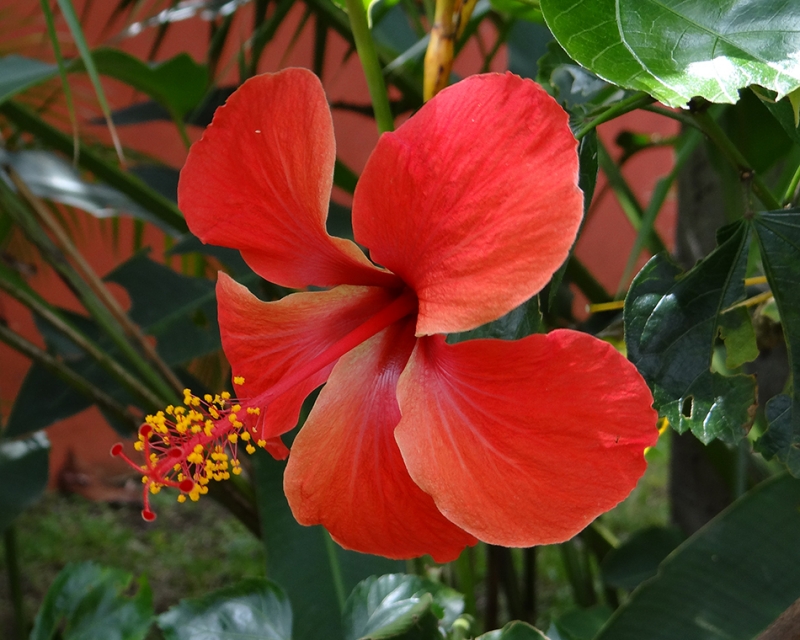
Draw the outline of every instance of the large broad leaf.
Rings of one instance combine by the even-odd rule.
[[[59,73],[56,65],[42,62],[38,60],[23,57],[16,55],[11,55],[0,58],[0,103],[29,88],[54,77]]]
[[[626,341],[629,357],[650,385],[658,411],[680,433],[690,430],[705,444],[716,438],[734,443],[745,435],[752,420],[755,401],[755,386],[753,377],[741,375],[727,376],[711,370],[712,354],[722,312],[745,297],[744,281],[748,250],[749,224],[741,222],[722,229],[721,242],[717,249],[685,274],[663,254],[653,257],[635,278],[626,297],[624,311]]]
[[[595,640],[752,640],[800,596],[800,582],[797,578],[797,568],[800,564],[800,547],[797,543],[800,526],[800,481],[784,474],[763,483],[745,495],[685,542],[661,564],[657,577],[643,584],[614,615]]]
[[[785,462],[793,475],[800,476],[800,299],[797,288],[800,278],[800,209],[757,214],[753,220],[765,273],[779,309],[783,332],[789,352],[792,380],[791,396],[781,394],[767,403],[766,412],[769,428],[759,442],[759,449],[767,455],[776,455]]]
[[[174,234],[174,229],[160,219],[119,191],[103,183],[85,181],[73,166],[52,152],[40,150],[25,150],[13,152],[0,148],[0,163],[10,165],[18,174],[32,192],[37,196],[79,208],[98,218],[106,218],[126,214],[134,218],[160,226],[165,232]]]
[[[123,51],[107,48],[99,48],[92,53],[95,65],[100,73],[117,79],[148,95],[168,109],[175,117],[182,118],[197,107],[204,97],[208,82],[208,71],[206,67],[197,63],[184,53],[160,63],[149,65]]]
[[[541,8],[547,23],[556,38],[572,58],[606,80],[628,88],[646,91],[668,106],[684,106],[693,96],[701,96],[711,101],[733,103],[737,101],[739,89],[755,84],[777,92],[779,98],[800,86],[800,65],[796,54],[800,49],[800,13],[796,3],[783,0],[541,0]]]
[[[601,568],[604,582],[613,587],[631,590],[646,580],[656,575],[659,564],[686,538],[678,529],[654,526],[636,532],[622,545],[611,550],[602,560]]]
[[[360,581],[372,575],[400,572],[404,567],[403,563],[340,549],[321,526],[303,527],[295,521],[282,490],[282,482],[284,463],[273,460],[268,454],[259,451],[254,456],[258,504],[267,556],[267,575],[282,585],[289,597],[295,610],[301,613],[294,622],[293,640],[342,640],[344,636],[341,618],[345,597]]]
[[[47,486],[50,444],[44,432],[39,432],[28,438],[11,441],[0,441],[0,534],[10,525],[16,517],[39,499]]]
[[[391,574],[378,577],[371,577],[359,583],[347,599],[343,616],[345,640],[388,638],[410,640],[414,638],[439,640],[446,631],[463,611],[464,599],[462,595],[443,585],[412,575]]]
[[[262,640],[292,640],[292,609],[289,601],[280,587],[269,580],[258,578],[243,580],[236,585],[218,590],[196,599],[185,599],[158,617],[158,625],[167,640],[242,640],[246,638]]]
[[[108,274],[105,279],[123,286],[131,298],[130,317],[149,334],[156,338],[158,351],[166,363],[173,365],[186,362],[192,358],[218,350],[220,344],[214,283],[204,278],[198,278],[181,275],[166,266],[150,260],[145,253],[139,253]]]
[[[145,578],[139,579],[136,592],[133,596],[125,595],[131,593],[132,575],[120,570],[101,566],[91,562],[76,564],[68,564],[59,574],[48,591],[36,619],[30,640],[50,640],[60,631],[59,637],[65,640],[88,640],[98,638],[105,640],[145,640],[153,618],[152,595]]]

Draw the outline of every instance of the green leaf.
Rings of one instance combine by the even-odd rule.
[[[647,582],[634,592],[630,600],[618,609],[595,640],[751,640],[755,637],[800,596],[800,588],[796,568],[800,562],[800,547],[797,543],[797,533],[800,529],[800,482],[787,475],[781,475],[765,482],[746,494],[685,542],[660,565],[657,577]]]
[[[68,564],[58,575],[48,591],[36,619],[30,640],[49,640],[61,630],[59,637],[65,640],[91,640],[97,638],[108,640],[145,640],[153,618],[152,595],[145,578],[139,579],[136,594],[128,597],[133,575],[120,570],[101,566],[91,562],[77,564]]]
[[[0,534],[4,531],[18,515],[38,501],[47,486],[49,474],[49,460],[50,444],[44,432],[40,431],[28,438],[11,441],[0,441]]]
[[[101,182],[91,182],[84,180],[74,166],[52,152],[41,150],[22,150],[14,152],[0,148],[0,163],[10,165],[36,196],[79,208],[100,219],[127,214],[134,218],[155,224],[167,232],[171,232],[172,228],[150,212],[117,190]]]
[[[179,364],[219,349],[220,344],[214,283],[204,278],[198,278],[181,275],[166,266],[150,260],[145,253],[139,253],[118,267],[104,278],[108,281],[114,282],[124,287],[131,299],[130,317],[149,334],[157,338],[157,350],[166,363],[172,365]]]
[[[345,640],[373,640],[390,638],[408,640],[416,639],[437,640],[442,637],[438,629],[439,618],[433,610],[433,599],[430,593],[416,593],[414,577],[398,574],[372,577],[359,584],[347,600],[343,616],[345,631]]]
[[[517,621],[513,621],[501,629],[489,632],[480,636],[477,640],[549,640],[546,635],[534,627],[526,623]]]
[[[378,577],[373,576],[359,583],[347,599],[343,616],[346,640],[358,640],[362,638],[394,638],[401,639],[424,638],[439,639],[442,635],[437,629],[441,623],[442,631],[446,631],[464,610],[464,597],[447,586],[414,575],[390,574]]]
[[[492,8],[501,12],[506,13],[515,18],[541,24],[544,22],[538,0],[489,0]]]
[[[749,225],[742,221],[721,229],[718,248],[685,274],[663,254],[653,257],[634,279],[625,301],[624,318],[628,357],[637,367],[652,389],[657,410],[680,433],[690,430],[705,444],[718,437],[728,442],[736,442],[745,435],[751,422],[755,398],[754,378],[742,375],[727,376],[711,371],[712,354],[722,311],[745,298],[744,281],[748,252]]]
[[[784,338],[788,349],[792,382],[791,397],[782,394],[774,398],[767,404],[766,412],[769,428],[759,442],[760,450],[768,456],[777,455],[795,476],[800,476],[800,300],[797,294],[797,284],[800,280],[800,210],[790,210],[761,213],[752,218],[765,274],[779,310]]]
[[[251,578],[232,586],[215,591],[195,599],[185,599],[158,617],[158,625],[167,640],[241,640],[248,638],[263,640],[292,640],[292,609],[288,599],[281,588],[271,581],[261,578]]]
[[[15,95],[29,88],[52,78],[58,74],[58,69],[56,65],[45,63],[38,60],[15,55],[10,55],[0,58],[0,103],[4,102]]]
[[[601,568],[604,581],[612,587],[632,590],[646,580],[656,575],[659,564],[684,540],[685,536],[676,528],[658,527],[654,526],[636,532],[621,546],[610,551],[602,561]]]
[[[800,48],[800,14],[795,3],[776,0],[540,0],[545,19],[553,34],[572,58],[604,79],[627,88],[646,91],[663,103],[673,107],[684,106],[693,96],[701,96],[713,102],[737,102],[739,89],[755,84],[777,92],[779,98],[800,86],[800,68],[797,63],[797,52]]]
[[[507,314],[496,320],[469,331],[449,334],[447,338],[450,344],[472,339],[489,338],[508,340],[516,340],[541,331],[543,322],[539,304],[539,297],[535,296]]]
[[[588,608],[574,608],[559,616],[553,623],[562,640],[592,640],[613,612],[607,605],[598,604]]]
[[[726,349],[726,361],[725,366],[730,370],[737,369],[746,363],[751,362],[757,358],[759,354],[755,333],[749,312],[744,308],[738,308],[720,315],[720,336],[724,341]]]
[[[339,640],[343,638],[341,616],[347,594],[362,580],[372,575],[379,575],[401,571],[404,567],[404,563],[345,550],[337,546],[321,526],[303,527],[295,521],[283,492],[282,480],[285,463],[274,460],[266,453],[259,451],[253,456],[259,510],[267,556],[267,575],[282,585],[296,610],[303,613],[295,620],[293,640]]]
[[[150,65],[120,50],[109,48],[99,48],[91,53],[98,73],[117,79],[146,94],[165,107],[176,117],[183,118],[198,106],[204,97],[209,80],[207,67],[197,63],[187,54],[183,53],[160,63]]]

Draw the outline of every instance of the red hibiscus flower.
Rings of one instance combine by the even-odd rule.
[[[180,180],[179,201],[192,231],[205,242],[238,249],[254,271],[269,281],[291,288],[322,287],[329,290],[296,293],[274,302],[262,302],[222,272],[217,285],[221,339],[235,376],[244,378],[241,406],[252,409],[248,429],[277,456],[287,452],[276,438],[295,427],[302,402],[313,389],[325,384],[307,420],[294,441],[285,474],[285,492],[296,519],[303,524],[323,524],[343,547],[401,559],[429,553],[438,561],[450,561],[477,539],[506,546],[529,546],[566,540],[627,496],[646,467],[642,451],[657,439],[651,394],[633,366],[607,344],[584,333],[561,330],[516,341],[476,340],[449,345],[442,334],[464,331],[499,318],[538,292],[568,255],[583,213],[575,142],[562,109],[536,84],[510,74],[473,76],[441,92],[395,132],[381,136],[355,191],[352,216],[355,241],[368,249],[371,262],[354,242],[330,236],[325,229],[335,156],[332,120],[320,82],[307,70],[293,69],[248,80],[219,110],[201,140],[193,146]]]

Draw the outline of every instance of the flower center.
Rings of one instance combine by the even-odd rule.
[[[249,406],[247,400],[236,400],[227,392],[212,396],[208,394],[201,398],[184,389],[184,406],[170,406],[154,415],[148,415],[139,431],[139,436],[134,448],[144,454],[144,465],[139,465],[125,454],[121,442],[112,446],[111,455],[120,457],[143,475],[143,518],[151,522],[156,516],[150,507],[150,495],[158,493],[164,486],[179,489],[178,501],[196,500],[208,491],[207,485],[213,480],[223,480],[241,472],[241,464],[238,459],[239,444],[243,442],[247,454],[255,452],[257,446],[268,449],[276,457],[285,457],[288,451],[279,438],[262,439],[259,427],[262,410],[278,397],[384,329],[417,311],[417,297],[410,289],[405,289],[396,299],[319,354],[283,378],[275,385],[258,396],[258,406]],[[233,384],[242,385],[245,379],[236,376]]]

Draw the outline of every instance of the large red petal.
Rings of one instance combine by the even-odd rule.
[[[369,248],[372,259],[396,273],[418,293],[420,306],[417,335],[463,331],[500,317],[537,293],[566,258],[582,218],[582,194],[577,187],[578,165],[576,142],[569,129],[567,114],[536,84],[513,75],[487,74],[468,78],[438,94],[394,133],[382,136],[359,181],[354,200],[353,221],[356,240]]]
[[[516,341],[479,340],[447,345],[441,337],[421,338],[399,383],[398,396],[403,417],[395,433],[412,479],[434,499],[439,510],[456,524],[484,541],[507,546],[526,546],[554,543],[569,539],[600,514],[612,508],[628,495],[645,469],[644,448],[653,445],[658,435],[651,394],[635,367],[609,345],[586,334],[561,330]]]
[[[267,439],[287,432],[296,425],[302,402],[311,391],[325,382],[335,362],[321,366],[315,373],[304,377],[294,386],[275,396],[276,385],[299,371],[333,344],[388,304],[392,299],[392,292],[378,287],[361,287],[341,286],[329,291],[293,294],[274,302],[262,302],[224,273],[220,273],[217,285],[218,313],[223,349],[232,367],[234,376],[244,377],[245,382],[239,393],[247,406],[260,408],[261,437]]]
[[[251,267],[264,278],[287,287],[328,286],[343,284],[381,284],[392,277],[375,268],[353,242],[328,236],[325,226],[332,184],[335,149],[331,116],[321,84],[311,72],[301,69],[288,69],[278,74],[257,76],[244,83],[217,112],[200,141],[193,145],[181,174],[178,193],[179,203],[191,230],[205,242],[238,249]]]
[[[294,441],[284,479],[285,492],[296,519],[303,524],[323,524],[340,544],[347,548],[394,558],[409,558],[429,553],[440,563],[455,559],[464,547],[477,541],[443,517],[430,498],[409,477],[393,435],[400,416],[396,395],[397,380],[414,346],[413,321],[406,321],[391,326],[340,359],[320,394],[306,423]]]

